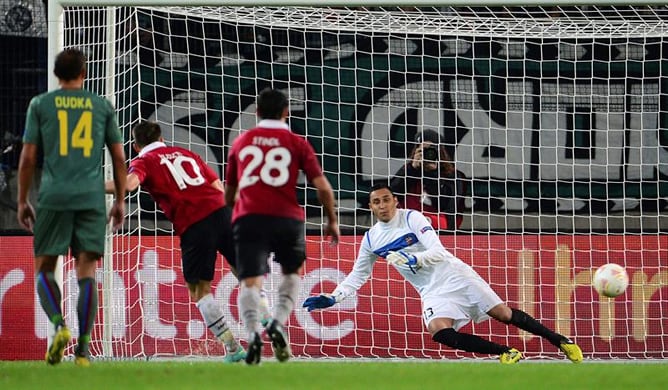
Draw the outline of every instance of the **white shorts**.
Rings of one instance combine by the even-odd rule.
[[[489,319],[487,312],[497,305],[504,303],[501,299],[483,279],[467,264],[458,262],[444,267],[439,270],[445,273],[443,280],[437,287],[424,292],[422,299],[423,319],[427,328],[430,321],[436,318],[448,318],[453,320],[453,328],[457,330],[466,325],[472,320],[476,323]]]

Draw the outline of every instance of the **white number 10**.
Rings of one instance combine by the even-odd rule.
[[[173,161],[165,158],[161,158],[161,165],[166,165],[177,184],[177,185],[181,190],[185,189],[188,185],[197,186],[204,184],[205,180],[201,173],[200,169],[196,162],[193,158],[185,156],[178,156]],[[188,163],[192,168],[194,176],[190,176],[183,167],[183,163]]]
[[[270,186],[277,187],[284,185],[289,179],[289,167],[291,160],[291,155],[288,149],[284,147],[277,147],[270,149],[265,155],[260,147],[249,145],[240,150],[239,159],[243,162],[249,155],[251,159],[243,171],[242,176],[239,182],[239,189],[255,184],[260,180],[264,183]],[[251,174],[259,165],[263,165],[259,172],[259,176]],[[273,176],[274,171],[278,174]]]

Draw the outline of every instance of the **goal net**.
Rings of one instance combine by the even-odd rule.
[[[520,308],[580,344],[587,358],[665,358],[668,341],[668,244],[667,239],[668,175],[668,78],[668,11],[665,6],[553,6],[521,7],[157,7],[64,7],[62,23],[58,24],[64,46],[82,47],[90,59],[87,87],[109,97],[116,106],[131,159],[130,128],[142,118],[161,124],[167,143],[197,151],[223,178],[227,151],[239,132],[256,125],[254,101],[259,91],[270,86],[286,91],[290,100],[290,127],[311,142],[336,193],[343,238],[337,247],[329,247],[321,235],[322,214],[313,189],[304,183],[297,193],[307,212],[307,258],[299,301],[288,325],[293,352],[297,357],[488,358],[450,350],[432,341],[423,324],[419,296],[383,261],[377,262],[371,277],[357,295],[326,311],[309,313],[298,307],[307,296],[332,290],[352,269],[362,234],[374,223],[367,205],[370,184],[390,180],[408,163],[419,134],[437,134],[438,161],[452,161],[459,174],[455,180],[448,164],[438,164],[437,174],[456,184],[438,197],[427,188],[416,190],[411,179],[435,179],[425,166],[411,172],[397,192],[403,202],[433,213],[444,246],[479,272],[509,305]],[[93,355],[106,357],[219,356],[224,352],[209,334],[187,292],[181,272],[178,238],[149,196],[141,191],[127,195],[129,221],[121,232],[110,237],[110,250],[97,274],[102,287],[101,308],[92,341]],[[528,358],[564,358],[549,342],[494,321],[485,321],[462,329],[522,350]],[[631,280],[628,290],[615,300],[599,297],[590,285],[594,270],[607,261],[625,265]],[[236,335],[246,338],[238,321],[236,280],[222,260],[214,281],[215,297],[224,304],[226,317]],[[70,259],[65,264],[66,321],[76,329],[76,284]],[[271,303],[280,277],[275,267],[266,279]]]

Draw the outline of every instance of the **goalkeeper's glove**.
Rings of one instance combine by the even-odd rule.
[[[386,257],[386,261],[391,264],[398,265],[406,265],[413,266],[418,264],[418,259],[413,255],[405,252],[401,250],[397,251],[390,251]]]
[[[322,295],[307,298],[302,305],[310,312],[316,309],[321,309],[333,306],[336,302],[336,299],[332,296],[321,294]]]

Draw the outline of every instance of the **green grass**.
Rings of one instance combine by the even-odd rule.
[[[89,388],[94,389],[148,390],[189,389],[320,389],[344,390],[407,389],[576,389],[668,389],[668,363],[610,363],[588,362],[578,365],[562,362],[537,363],[525,362],[511,366],[490,362],[471,362],[433,361],[425,362],[405,361],[377,362],[353,360],[336,361],[294,361],[282,364],[270,361],[251,367],[244,364],[230,365],[208,361],[172,361],[148,362],[142,361],[108,362],[98,361],[88,368],[78,367],[68,360],[55,367],[48,366],[43,362],[0,362],[0,389],[33,389],[44,390]]]

